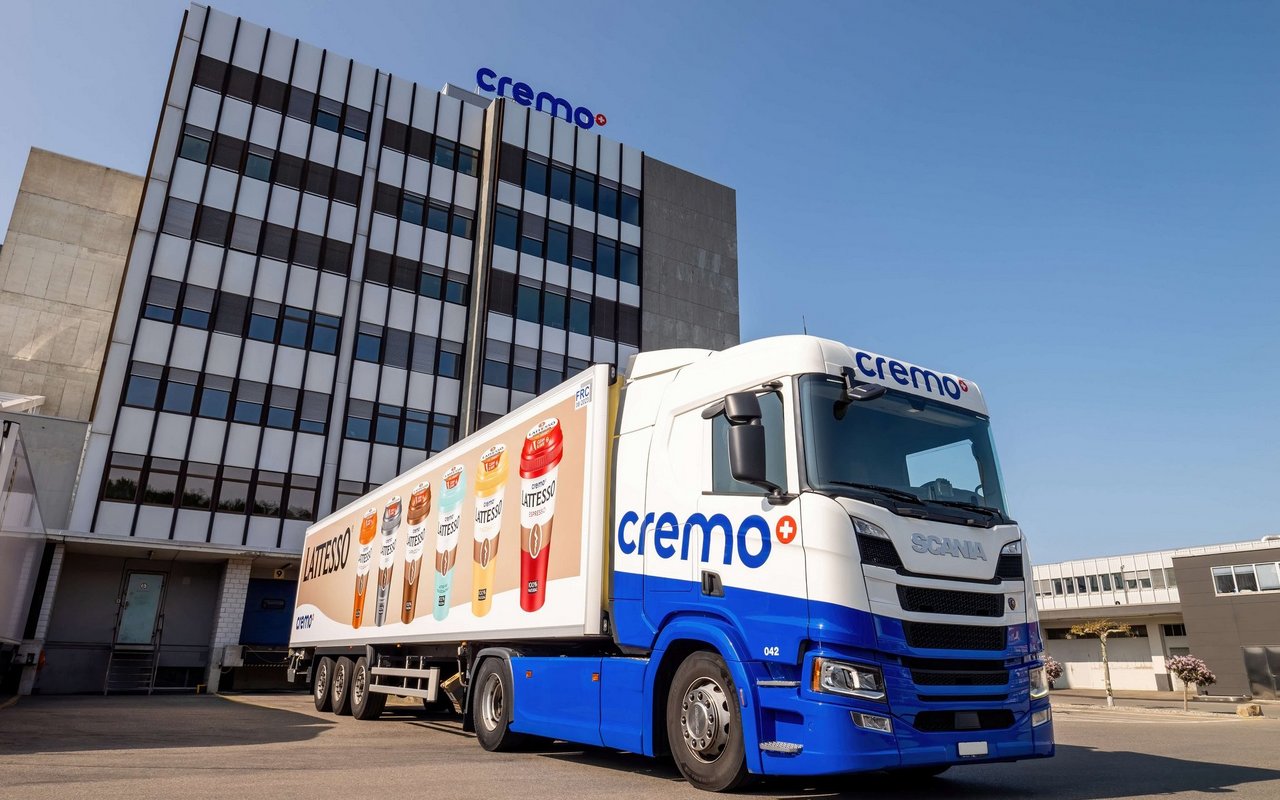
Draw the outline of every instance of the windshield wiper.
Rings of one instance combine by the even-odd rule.
[[[830,480],[829,483],[836,485],[866,490],[879,493],[891,498],[918,505],[923,505],[922,499],[913,493],[879,485],[838,480]]]
[[[932,499],[928,501],[948,506],[962,508],[986,513],[991,516],[1003,519],[1005,515],[998,509],[961,501],[942,500]]]

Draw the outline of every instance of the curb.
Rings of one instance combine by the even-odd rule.
[[[1155,715],[1172,715],[1182,717],[1194,717],[1210,719],[1244,719],[1232,713],[1191,710],[1185,711],[1178,709],[1154,708],[1138,706],[1125,706],[1119,705],[1109,708],[1104,705],[1077,703],[1053,703],[1055,710],[1060,708],[1064,710],[1090,710],[1108,713],[1123,712],[1132,712],[1147,713]]]

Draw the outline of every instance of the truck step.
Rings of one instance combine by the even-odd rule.
[[[760,750],[768,752],[790,755],[800,754],[803,749],[803,744],[778,741],[768,741],[759,743]]]

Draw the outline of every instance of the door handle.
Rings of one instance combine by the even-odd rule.
[[[724,597],[724,590],[722,581],[719,575],[714,572],[705,570],[701,572],[701,586],[702,594],[707,596],[720,597]]]

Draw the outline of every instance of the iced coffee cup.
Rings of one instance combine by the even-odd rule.
[[[438,530],[435,549],[435,567],[433,617],[437,620],[443,620],[448,616],[451,589],[456,561],[463,502],[465,491],[465,467],[459,464],[449,468],[442,477],[438,516]]]
[[[375,615],[375,625],[382,626],[385,621],[394,568],[396,545],[396,534],[401,521],[401,498],[394,495],[384,509],[382,523],[382,530]]]
[[[525,611],[532,612],[542,607],[546,598],[547,567],[549,559],[556,500],[558,468],[563,452],[563,434],[557,418],[551,418],[541,422],[528,432],[521,452],[519,469],[521,481],[520,510],[521,532],[521,559],[520,604]]]
[[[431,499],[431,491],[429,483],[424,481],[416,486],[411,495],[407,515],[409,530],[407,537],[403,585],[402,622],[408,624],[412,622],[415,616],[418,591],[421,580],[423,557]]]
[[[356,564],[356,575],[352,624],[355,629],[362,625],[369,575],[371,568],[378,518],[376,509],[370,508],[365,513],[360,524],[359,547]]]
[[[476,617],[488,614],[492,604],[493,588],[503,509],[503,498],[508,469],[505,445],[497,444],[485,451],[481,456],[475,487],[475,511],[473,535],[473,593],[471,601],[472,611]]]

